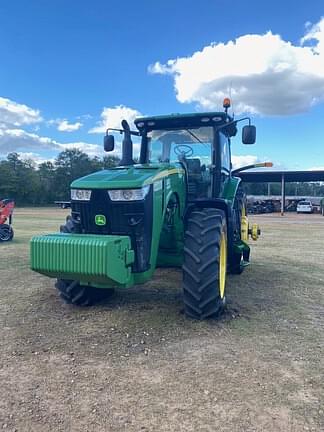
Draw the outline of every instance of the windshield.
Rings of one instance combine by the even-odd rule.
[[[213,138],[213,127],[198,127],[200,128],[182,129],[158,130],[154,130],[148,133],[147,137],[148,141],[148,159],[150,163],[173,162],[181,162],[186,170],[188,183],[187,187],[189,199],[196,198],[211,197],[212,191],[212,160]]]
[[[169,130],[153,130],[147,134],[148,142],[148,158],[150,163],[163,162],[174,162],[185,159],[199,159],[201,164],[207,166],[212,163],[211,157],[212,153],[213,131],[212,127],[199,127],[201,128]]]

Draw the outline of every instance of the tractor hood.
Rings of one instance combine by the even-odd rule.
[[[128,167],[117,167],[107,170],[103,170],[76,180],[71,185],[72,188],[88,189],[112,189],[125,188],[129,189],[134,188],[139,188],[145,185],[153,183],[154,181],[172,174],[182,174],[183,170],[180,164],[176,164],[172,165],[168,164],[157,164],[155,165],[151,164],[149,165],[136,165]]]

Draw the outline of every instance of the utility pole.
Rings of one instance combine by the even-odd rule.
[[[281,182],[281,216],[284,216],[285,204],[285,177],[284,173],[282,173]]]

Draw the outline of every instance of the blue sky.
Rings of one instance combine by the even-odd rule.
[[[256,146],[242,146],[239,136],[232,142],[236,165],[257,159],[271,159],[279,168],[304,169],[324,166],[323,136],[324,130],[324,9],[321,1],[304,2],[288,1],[242,1],[222,2],[217,0],[202,2],[187,0],[140,1],[69,0],[12,0],[0,3],[0,157],[13,150],[38,160],[54,158],[62,149],[77,146],[93,155],[101,153],[103,130],[107,125],[116,126],[123,114],[131,120],[139,113],[146,115],[221,109],[222,95],[227,95],[231,86],[234,109],[237,115],[250,111],[258,130],[258,140]]]

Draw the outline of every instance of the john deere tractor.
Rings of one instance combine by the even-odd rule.
[[[235,120],[226,112],[230,103],[226,102],[224,112],[214,112],[147,117],[134,120],[137,130],[132,131],[124,119],[120,130],[108,130],[104,140],[105,151],[113,151],[115,146],[114,133],[122,133],[122,156],[119,166],[92,174],[74,181],[71,185],[71,214],[61,228],[61,232],[34,237],[31,242],[31,266],[33,270],[50,277],[57,278],[56,287],[64,301],[71,304],[85,306],[111,294],[115,288],[126,288],[149,281],[157,267],[170,266],[182,268],[184,309],[187,316],[197,319],[202,319],[218,315],[225,305],[226,283],[227,272],[240,274],[249,261],[250,249],[247,243],[249,234],[255,241],[259,234],[258,226],[248,226],[245,205],[245,199],[240,180],[232,169],[230,139],[237,134],[237,123],[244,120],[249,122],[242,130],[242,143],[251,144],[255,143],[256,130],[248,118]],[[132,137],[137,137],[141,143],[138,163],[134,163]]]

